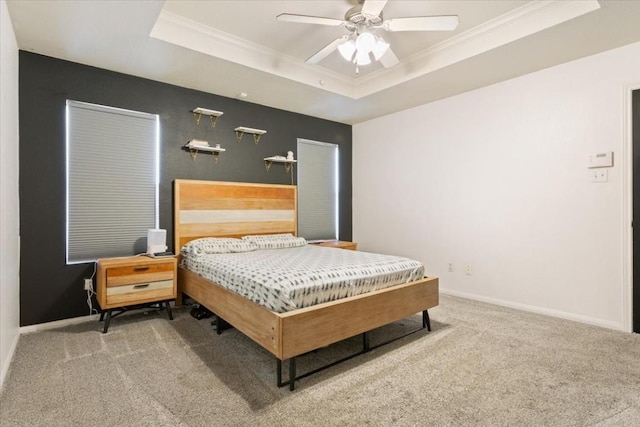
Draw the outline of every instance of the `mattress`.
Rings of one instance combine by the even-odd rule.
[[[253,301],[273,311],[281,313],[418,280],[424,278],[424,267],[420,262],[403,257],[309,245],[299,247],[276,249],[262,249],[250,252],[222,254],[187,255],[183,258],[181,266],[205,278]]]

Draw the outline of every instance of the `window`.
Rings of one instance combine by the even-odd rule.
[[[338,221],[339,179],[338,166],[339,154],[338,145],[302,139],[298,139],[297,146],[298,165],[297,172],[298,194],[298,235],[310,240],[338,239]]]
[[[158,226],[159,119],[157,115],[132,111],[68,100],[66,112],[67,218],[66,255],[68,264],[93,261],[99,257],[121,256],[144,252],[147,230]]]

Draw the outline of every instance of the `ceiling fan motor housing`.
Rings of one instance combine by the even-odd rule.
[[[378,16],[366,15],[362,13],[362,3],[348,10],[345,14],[345,18],[344,18],[347,23],[345,26],[349,31],[355,31],[360,28],[367,27],[381,27],[383,23],[383,17],[381,12]]]

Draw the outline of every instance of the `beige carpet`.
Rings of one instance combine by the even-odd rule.
[[[0,426],[470,426],[640,426],[640,335],[617,332],[443,295],[440,307],[430,310],[433,332],[422,331],[299,381],[294,392],[275,386],[276,359],[232,329],[217,336],[207,320],[196,321],[184,310],[175,310],[175,321],[167,321],[163,313],[141,311],[115,318],[107,335],[96,322],[21,336],[0,400]],[[299,357],[298,369],[301,373],[361,348],[360,337]],[[372,345],[422,325],[419,315],[372,332]]]

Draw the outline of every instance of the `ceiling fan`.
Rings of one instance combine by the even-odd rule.
[[[380,29],[390,32],[413,31],[447,31],[454,30],[460,21],[457,15],[425,16],[383,19],[382,11],[388,0],[359,0],[359,4],[348,10],[345,15],[344,19],[340,19],[283,13],[277,16],[278,21],[346,27],[350,34],[344,35],[331,42],[304,62],[315,65],[337,49],[343,58],[354,63],[358,74],[360,65],[367,65],[371,63],[371,56],[386,68],[394,67],[399,61],[388,44],[376,31]]]

